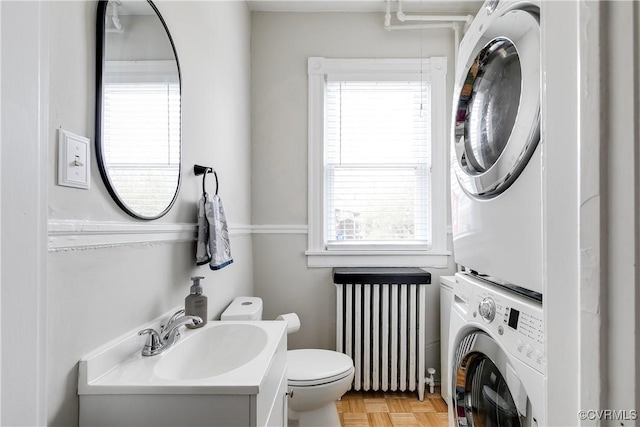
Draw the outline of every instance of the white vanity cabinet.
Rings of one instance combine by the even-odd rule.
[[[287,426],[287,337],[283,322],[266,321],[252,323],[262,325],[268,336],[268,341],[260,355],[241,367],[224,374],[200,380],[170,381],[157,377],[155,368],[163,355],[147,357],[129,353],[128,359],[118,361],[118,354],[127,354],[122,346],[112,345],[95,352],[80,361],[79,370],[79,426],[141,426],[168,427],[183,426],[240,427],[277,426]],[[216,327],[216,323],[228,325],[228,322],[210,322],[206,327]],[[131,337],[122,342],[130,346]],[[188,330],[185,335],[199,333]]]

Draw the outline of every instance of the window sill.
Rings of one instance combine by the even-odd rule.
[[[383,242],[377,242],[357,240],[347,240],[338,242],[330,242],[325,244],[325,251],[329,253],[347,253],[354,252],[362,254],[376,253],[401,254],[405,253],[422,255],[432,253],[431,245],[421,241],[411,242],[399,242],[395,243]]]
[[[448,267],[449,263],[450,252],[408,251],[362,251],[346,250],[342,251],[334,250],[329,251],[306,251],[308,267],[413,267],[436,268],[444,268]]]

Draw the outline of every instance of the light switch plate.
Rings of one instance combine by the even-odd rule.
[[[59,144],[58,163],[58,185],[85,189],[90,189],[90,140],[86,138],[61,129],[59,129],[59,136],[58,140]]]

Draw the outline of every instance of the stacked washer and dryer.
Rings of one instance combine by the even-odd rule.
[[[543,398],[545,368],[542,305],[542,145],[540,139],[541,74],[540,59],[540,3],[536,0],[487,0],[463,37],[457,58],[452,121],[451,174],[453,243],[455,262],[465,270],[456,274],[449,323],[448,350],[448,394],[450,426],[529,426],[546,425]]]

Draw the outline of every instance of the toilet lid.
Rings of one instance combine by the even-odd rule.
[[[289,385],[308,386],[328,383],[349,376],[353,368],[353,362],[351,358],[345,354],[329,350],[313,349],[303,349],[301,350],[291,350],[287,352],[287,373]]]

